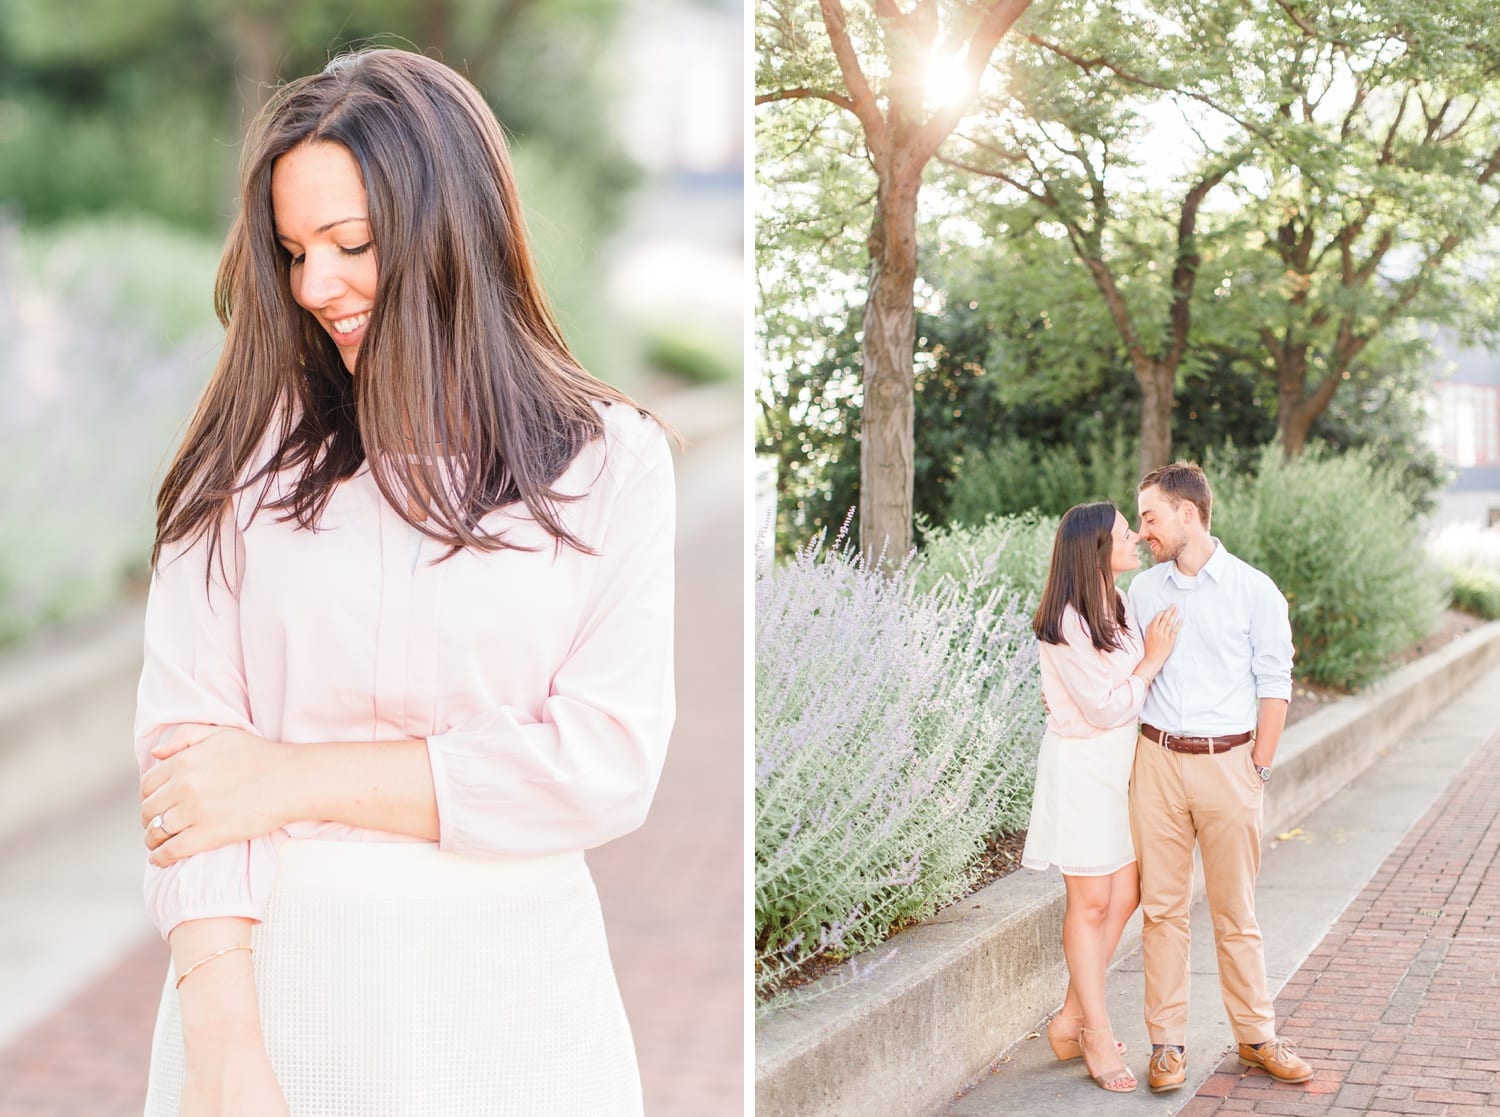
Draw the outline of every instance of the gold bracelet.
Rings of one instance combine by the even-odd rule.
[[[243,943],[220,949],[198,960],[188,967],[176,980],[175,988],[180,989],[184,981],[199,967],[225,954],[240,950],[254,951],[249,943]]]

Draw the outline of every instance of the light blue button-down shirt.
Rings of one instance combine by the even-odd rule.
[[[1129,609],[1142,632],[1157,612],[1176,604],[1183,624],[1173,651],[1149,689],[1140,720],[1172,734],[1212,736],[1231,734],[1255,729],[1260,698],[1290,699],[1293,650],[1286,599],[1268,576],[1229,553],[1215,537],[1215,551],[1194,578],[1183,574],[1173,562],[1162,563],[1136,576],[1128,592]]]

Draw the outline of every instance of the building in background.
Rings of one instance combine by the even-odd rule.
[[[1452,375],[1435,383],[1431,415],[1430,439],[1445,463],[1455,471],[1452,481],[1441,495],[1435,517],[1439,523],[1467,522],[1500,527],[1500,352],[1477,348],[1465,348],[1439,344],[1455,363]]]
[[[713,379],[713,370],[691,368],[694,363],[723,366],[717,374],[739,380],[744,322],[744,14],[738,0],[631,0],[622,26],[618,61],[623,72],[614,117],[621,144],[649,175],[649,186],[635,195],[624,225],[611,247],[607,288],[611,299],[645,331],[647,359],[687,375]]]

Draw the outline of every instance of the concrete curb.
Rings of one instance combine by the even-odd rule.
[[[1064,895],[1060,876],[1017,872],[1000,880],[860,958],[858,976],[845,967],[812,986],[810,997],[769,1014],[756,1027],[755,1110],[758,1117],[912,1117],[936,1112],[987,1069],[999,1053],[1030,1031],[1061,1001],[1067,977],[1060,942]],[[1365,692],[1334,704],[1288,728],[1278,749],[1275,774],[1265,797],[1264,832],[1268,838],[1291,826],[1349,782],[1416,725],[1466,689],[1500,659],[1500,622],[1492,622],[1407,665]],[[1122,956],[1138,946],[1138,920],[1133,920],[1120,947]]]

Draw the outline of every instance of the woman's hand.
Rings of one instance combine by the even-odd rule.
[[[277,774],[287,746],[238,729],[201,725],[180,726],[151,752],[160,761],[141,777],[141,818],[151,863],[162,868],[193,854],[270,833],[288,821],[278,806],[283,783]]]
[[[1145,653],[1141,667],[1149,673],[1148,683],[1159,672],[1170,654],[1181,629],[1182,621],[1175,604],[1156,614],[1146,628],[1144,635]]]

